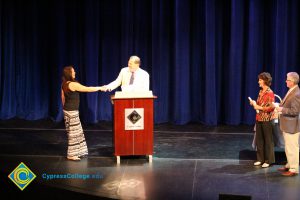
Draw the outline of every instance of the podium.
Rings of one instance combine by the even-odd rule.
[[[113,129],[114,133],[113,137],[114,153],[117,159],[117,163],[120,164],[120,156],[137,155],[144,155],[149,156],[149,162],[152,163],[153,147],[153,126],[154,122],[153,113],[154,105],[153,107],[153,102],[157,97],[152,95],[152,91],[150,95],[136,95],[132,94],[126,95],[117,95],[117,93],[111,97],[113,105]]]

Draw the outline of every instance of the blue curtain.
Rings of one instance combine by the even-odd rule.
[[[169,122],[177,124],[184,124],[190,122],[197,122],[209,125],[227,124],[233,125],[254,123],[255,113],[248,103],[247,97],[256,98],[259,90],[257,75],[264,71],[270,72],[273,77],[272,88],[277,95],[284,96],[287,90],[285,83],[286,73],[290,71],[300,72],[300,4],[298,0],[201,0],[197,1],[177,0],[25,0],[0,0],[0,119],[3,120],[15,117],[30,120],[50,118],[56,121],[62,120],[62,107],[60,99],[61,76],[62,68],[66,65],[73,64],[77,73],[77,78],[82,84],[90,86],[107,84],[116,78],[121,68],[127,65],[129,55],[140,55],[142,62],[141,67],[150,73],[150,87],[158,97],[155,101],[155,123]],[[109,98],[113,93],[96,92],[98,93],[81,93],[80,118],[87,123],[95,123],[101,120],[112,120],[112,106]]]

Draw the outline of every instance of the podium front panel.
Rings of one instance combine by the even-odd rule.
[[[114,151],[115,156],[130,155],[153,155],[153,98],[137,98],[135,99],[114,99]],[[143,116],[138,120],[143,120],[143,126],[144,126],[142,130],[125,130],[125,117],[126,119],[125,110],[128,109],[135,109],[133,108],[139,109],[143,109]]]

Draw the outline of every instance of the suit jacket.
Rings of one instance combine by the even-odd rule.
[[[298,86],[292,90],[280,105],[283,107],[282,112],[279,119],[280,119],[280,127],[281,131],[293,134],[294,133],[300,132],[300,121],[299,117],[300,111],[300,90]]]

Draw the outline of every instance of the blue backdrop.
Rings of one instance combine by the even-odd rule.
[[[0,120],[16,117],[29,120],[50,118],[58,121],[62,120],[62,107],[60,99],[61,72],[65,65],[74,64],[78,80],[83,84],[90,86],[107,84],[116,78],[121,68],[127,65],[129,56],[135,54],[141,57],[142,63],[141,67],[150,73],[150,87],[158,98],[155,102],[155,123],[168,122],[183,124],[193,121],[209,125],[226,124],[234,125],[241,124],[253,124],[255,113],[248,104],[247,96],[256,98],[258,93],[257,75],[263,71],[269,71],[273,77],[272,90],[283,97],[287,90],[285,83],[286,73],[290,71],[299,71],[300,67],[300,4],[298,0],[202,0],[196,1],[176,0],[27,0],[0,0]],[[112,116],[111,93],[81,93],[80,118],[85,122],[94,123],[100,120],[111,120]]]

